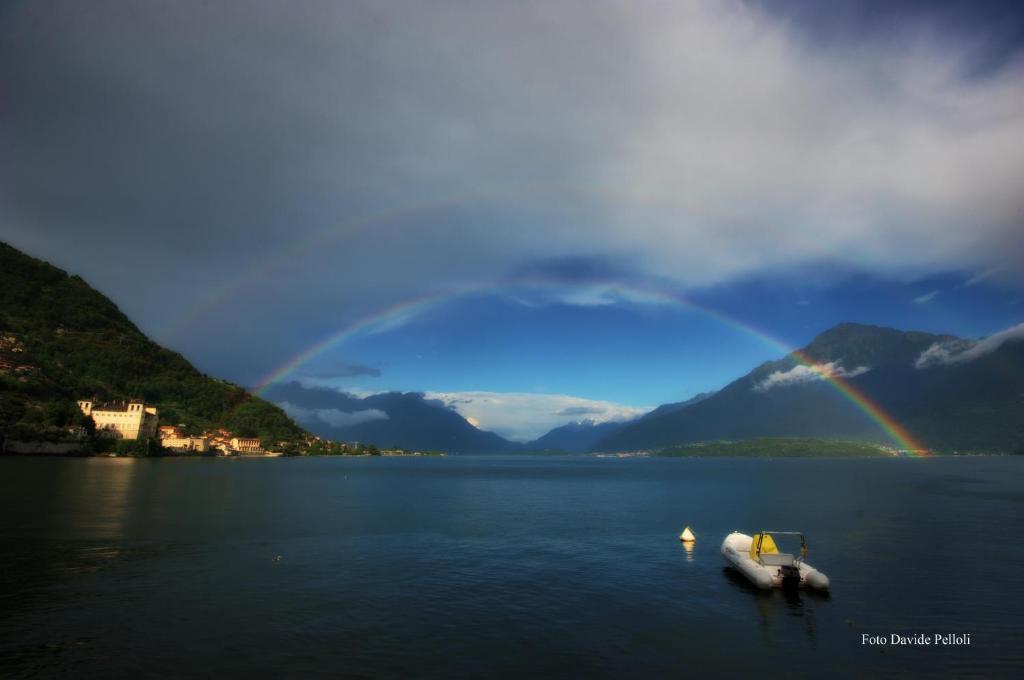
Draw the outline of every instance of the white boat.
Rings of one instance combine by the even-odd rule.
[[[807,587],[819,590],[829,590],[829,578],[805,562],[807,547],[803,534],[798,532],[763,531],[752,536],[737,532],[730,533],[722,543],[721,550],[725,559],[758,588],[765,589],[776,587],[790,588]],[[799,554],[780,552],[776,539],[781,539],[787,544],[799,539]]]

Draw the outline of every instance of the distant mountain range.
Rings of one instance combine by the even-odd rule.
[[[539,438],[522,446],[528,450],[534,451],[555,450],[577,453],[592,451],[619,432],[630,427],[638,422],[676,411],[704,400],[714,393],[700,393],[686,401],[662,405],[650,412],[635,419],[596,423],[591,420],[571,423],[555,428]]]
[[[325,436],[413,448],[440,448],[454,452],[495,453],[546,450],[574,452],[651,450],[704,441],[743,440],[768,437],[845,439],[898,445],[872,417],[821,375],[841,376],[883,413],[909,431],[920,444],[935,450],[1024,451],[1024,326],[1020,332],[977,342],[944,335],[905,331],[846,322],[820,334],[801,351],[802,362],[790,355],[764,364],[715,393],[701,395],[684,402],[665,404],[632,421],[595,423],[589,420],[560,426],[531,442],[519,444],[474,427],[444,403],[428,400],[419,394],[384,393],[362,399],[330,390],[306,388],[296,383],[275,386],[266,394],[311,430]]]
[[[555,428],[536,440],[524,443],[510,441],[494,433],[476,428],[449,406],[441,401],[428,399],[420,393],[390,392],[361,397],[331,389],[304,386],[296,381],[270,386],[264,395],[279,405],[310,431],[327,438],[376,444],[380,446],[413,449],[438,449],[455,453],[515,453],[533,451],[559,451],[577,453],[592,451],[601,442],[635,421],[613,421],[597,423],[591,420],[571,423]],[[704,399],[709,395],[701,394],[685,402],[660,407],[650,414],[668,413]]]
[[[477,429],[457,413],[439,401],[426,399],[422,394],[392,392],[373,395],[363,398],[330,389],[303,386],[296,382],[272,385],[265,394],[308,429],[321,436],[338,440],[377,444],[378,446],[425,450],[438,450],[457,453],[502,453],[519,451],[522,445],[508,441],[496,434]]]
[[[265,395],[281,408],[225,381],[203,375],[181,356],[152,342],[109,300],[80,279],[0,243],[0,434],[6,437],[58,436],[82,421],[74,400],[91,396],[102,400],[140,397],[160,407],[162,423],[185,424],[190,431],[221,427],[270,441],[299,440],[304,434],[289,415],[311,431],[328,438],[412,449],[437,449],[458,453],[505,453],[557,449],[570,452],[652,450],[699,442],[777,437],[825,437],[893,444],[883,428],[821,375],[841,376],[879,410],[935,450],[1024,451],[1024,324],[979,341],[851,323],[841,324],[820,334],[799,353],[765,363],[716,392],[665,405],[631,421],[567,423],[524,445],[475,427],[447,405],[418,393],[386,393],[363,397],[292,383],[272,386]]]
[[[542,436],[524,445],[524,449],[532,451],[563,451],[573,453],[581,453],[591,451],[602,441],[608,438],[626,426],[630,421],[610,421],[597,423],[591,420],[586,420],[578,422],[572,422],[553,429]]]
[[[1009,334],[1002,342],[975,343],[950,336],[904,331],[845,322],[821,334],[801,351],[820,371],[814,372],[790,356],[764,364],[699,403],[637,420],[594,445],[596,450],[626,450],[653,449],[700,441],[749,439],[759,437],[828,437],[892,443],[877,423],[819,375],[821,371],[838,374],[927,447],[940,450],[1013,451],[1024,447],[1024,333]]]

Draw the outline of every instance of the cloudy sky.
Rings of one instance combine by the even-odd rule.
[[[578,419],[582,408],[605,420],[713,388],[780,353],[760,332],[798,346],[839,320],[858,321],[979,337],[1024,321],[1024,52],[1024,8],[1016,2],[583,2],[7,2],[0,5],[0,239],[84,277],[117,302],[150,336],[184,353],[203,370],[252,386],[276,374],[357,390],[418,390],[477,405],[475,419],[498,418],[487,403],[556,421]]]

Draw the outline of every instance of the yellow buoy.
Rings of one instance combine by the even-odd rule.
[[[680,535],[680,541],[686,543],[695,542],[696,538],[689,526],[686,526],[683,531]]]

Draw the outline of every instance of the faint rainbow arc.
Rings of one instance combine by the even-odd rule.
[[[452,205],[461,205],[464,201],[459,199],[425,201],[396,208],[367,214],[317,230],[305,238],[293,242],[289,247],[274,251],[272,256],[261,260],[257,263],[241,269],[226,281],[207,289],[201,300],[191,305],[175,316],[160,330],[160,337],[174,338],[197,323],[202,316],[219,308],[245,288],[333,238],[337,238],[348,232],[394,222],[405,217],[420,215],[426,211]]]
[[[862,391],[843,377],[825,370],[811,357],[756,326],[694,302],[680,293],[619,281],[591,281],[586,285],[609,287],[621,291],[646,295],[688,310],[695,311],[774,347],[816,373],[870,419],[901,448],[917,455],[927,455],[929,449],[906,428]],[[493,285],[468,285],[436,292],[399,303],[349,324],[322,339],[280,365],[261,381],[255,391],[260,395],[271,385],[287,377],[304,364],[365,330],[386,322],[419,312],[437,304],[468,294],[500,291],[518,287],[571,288],[567,284],[536,277]]]
[[[170,319],[160,331],[160,337],[172,339],[195,325],[204,314],[214,311],[247,287],[300,257],[350,232],[394,223],[401,219],[422,215],[431,210],[480,204],[510,196],[557,196],[570,192],[607,196],[618,195],[647,204],[652,200],[628,191],[616,192],[606,187],[596,190],[590,187],[577,185],[556,186],[545,183],[518,187],[515,192],[508,190],[483,190],[427,199],[397,207],[367,213],[311,231],[308,235],[291,243],[288,247],[274,251],[271,256],[242,268],[226,281],[208,288],[201,299]],[[823,255],[828,255],[813,240],[792,238],[785,240],[790,247]],[[785,238],[785,234],[780,234],[778,238]]]
[[[461,295],[472,292],[472,287],[455,291],[448,290],[396,304],[345,326],[324,338],[283,363],[259,382],[256,388],[256,394],[261,394],[271,385],[286,377],[302,365],[338,345],[362,331],[382,323]]]

